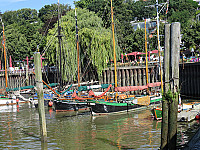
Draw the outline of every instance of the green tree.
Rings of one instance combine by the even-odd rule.
[[[19,9],[21,10],[13,11],[8,11],[3,14],[3,22],[5,22],[5,26],[6,44],[8,55],[12,55],[13,60],[20,60],[25,58],[26,56],[31,57],[33,54],[37,49],[37,45],[40,45],[40,50],[41,48],[42,50],[45,45],[45,38],[42,38],[42,34],[39,32],[42,27],[42,22],[38,19],[37,15],[37,11],[34,9]]]
[[[169,10],[168,17],[169,15],[168,20],[170,22],[179,22],[181,23],[181,27],[184,28],[184,26],[186,26],[188,22],[190,22],[193,18],[194,20],[195,14],[195,13],[198,7],[198,3],[192,0],[171,0],[169,4]]]
[[[28,8],[24,8],[26,9],[20,9],[16,11],[6,11],[3,15],[3,17],[2,17],[6,27],[6,25],[9,25],[15,23],[19,24],[17,25],[22,25],[28,23],[33,23],[38,21],[37,10]]]
[[[89,4],[90,4],[94,1],[96,0],[80,0],[76,2],[74,2],[74,3],[76,7],[85,8],[87,8]]]
[[[98,74],[101,75],[102,71],[107,65],[107,61],[113,59],[112,39],[112,35],[111,30],[103,28],[103,24],[102,20],[93,13],[85,9],[78,8],[77,12],[78,20],[79,37],[80,55],[81,64],[82,68],[82,72],[84,72],[84,68],[89,65],[94,67]],[[76,79],[75,75],[77,71],[77,59],[76,40],[75,19],[74,10],[68,12],[65,16],[63,16],[61,20],[62,24],[61,24],[64,37],[63,36],[62,54],[60,55],[58,48],[58,43],[57,38],[54,38],[55,41],[52,41],[52,45],[51,45],[46,53],[50,61],[55,65],[57,60],[59,62],[60,56],[62,56],[62,64],[63,68],[61,69],[63,74],[63,79],[68,81],[73,75],[73,79]],[[48,34],[47,41],[49,42],[55,34],[57,27],[56,27],[49,31],[49,36]],[[119,56],[120,49],[116,45],[117,56]]]
[[[189,49],[193,47],[196,47],[196,50],[200,50],[200,21],[196,21],[198,22],[190,22],[190,25],[183,29],[182,34],[183,32],[182,41],[184,42],[184,46]]]
[[[48,29],[52,29],[54,26],[56,22],[57,24],[58,18],[58,4],[53,4],[49,5],[46,5],[39,10],[38,16],[44,24],[43,28],[43,32],[45,32],[47,28]],[[71,7],[69,5],[65,4],[60,4],[59,7],[59,12],[61,16],[65,15],[67,12],[67,11],[71,10]]]

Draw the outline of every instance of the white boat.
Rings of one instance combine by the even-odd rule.
[[[17,98],[15,95],[11,95],[10,97],[6,96],[1,96],[0,99],[0,106],[10,105],[14,105],[22,103],[25,103],[30,102],[22,99]]]

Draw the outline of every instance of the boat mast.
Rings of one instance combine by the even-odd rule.
[[[60,32],[61,32],[61,27],[59,23],[60,18],[59,5],[59,0],[58,1],[58,36],[57,34],[59,44],[60,56],[60,62],[59,77],[59,81],[60,85],[59,89],[61,92],[63,84],[62,83],[62,72],[61,69],[62,71],[62,67],[61,52],[61,38],[62,36]]]
[[[2,23],[3,31],[3,44],[4,52],[5,66],[5,77],[6,85],[6,89],[8,87],[7,80],[7,68],[6,61],[7,63],[6,56],[6,52],[5,41],[6,43],[5,38],[4,27],[4,23],[2,21],[1,16],[0,18]]]
[[[79,52],[80,54],[79,50],[79,46],[78,33],[77,19],[77,15],[76,10],[78,8],[75,8],[75,12],[76,26],[76,38],[77,52],[77,61],[78,75],[78,87],[80,87],[80,70],[79,72],[80,68],[80,66],[79,63],[80,65],[79,58]]]
[[[161,60],[160,47],[160,43],[159,30],[159,18],[158,5],[158,0],[156,0],[157,15],[157,33],[158,47],[159,58],[160,70],[161,86],[162,93],[163,91],[163,87],[162,74],[162,67]]]
[[[145,84],[148,84],[148,65],[147,52],[147,41],[146,28],[146,18],[145,20],[145,45],[146,59],[146,81],[147,83]]]
[[[112,30],[113,40],[113,44],[114,58],[114,65],[115,79],[115,89],[117,86],[117,76],[116,63],[116,56],[115,47],[115,43],[114,30],[114,26],[113,13],[112,0],[111,1],[111,12],[112,26]],[[116,95],[117,97],[117,92]]]

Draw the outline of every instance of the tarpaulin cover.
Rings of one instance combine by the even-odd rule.
[[[153,83],[148,83],[147,85],[139,86],[129,86],[119,87],[115,87],[115,91],[118,92],[116,91],[120,92],[133,91],[148,89],[146,88],[150,87],[154,87],[162,85],[161,84],[161,82],[157,82]]]
[[[148,88],[148,86],[144,85],[142,86],[129,86],[119,87],[115,87],[115,91],[118,92],[116,91],[121,92],[132,91],[143,90]]]
[[[147,86],[150,87],[154,87],[162,85],[161,84],[161,82],[157,82],[153,83],[148,83]]]
[[[77,96],[76,89],[72,95],[72,98],[74,98],[78,100],[85,100],[87,98],[81,98]]]
[[[106,90],[100,95],[96,96],[92,90],[89,91],[89,96],[94,96],[95,98],[99,98],[105,95],[106,92],[108,92],[112,85],[111,83]]]

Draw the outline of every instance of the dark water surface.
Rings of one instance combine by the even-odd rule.
[[[11,106],[0,106],[0,149],[51,149],[74,150],[80,150],[84,149],[91,150],[97,149],[102,150],[129,149],[139,149],[143,150],[150,149],[158,149],[160,145],[161,127],[161,122],[156,121],[152,120],[150,110],[144,110],[127,114],[116,115],[112,115],[93,117],[88,114],[79,115],[70,117],[67,117],[68,114],[59,113],[57,114],[50,109],[46,108],[46,112],[47,132],[48,140],[47,144],[41,144],[40,137],[39,115],[37,110],[32,105],[28,104],[22,104],[18,106],[15,105]],[[177,129],[182,131],[178,134],[179,139],[179,143],[183,143],[188,140],[187,132],[185,130],[189,126],[183,124]],[[192,127],[196,122],[190,125]]]

